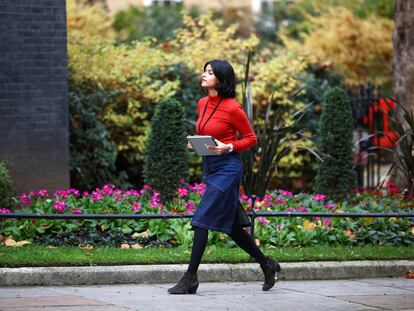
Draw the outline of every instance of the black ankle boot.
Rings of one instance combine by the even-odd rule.
[[[262,289],[263,291],[267,291],[273,287],[276,281],[275,278],[277,273],[281,271],[281,267],[277,261],[267,256],[267,260],[265,264],[260,265],[263,271],[265,278],[265,282],[263,285]]]
[[[195,294],[197,290],[199,284],[197,276],[197,274],[194,274],[187,271],[184,274],[180,281],[173,287],[169,289],[168,288],[168,293],[173,294]]]

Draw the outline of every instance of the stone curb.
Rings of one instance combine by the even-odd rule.
[[[0,268],[0,286],[12,286],[91,285],[134,283],[175,283],[186,270],[187,265],[131,265],[129,266],[100,266],[78,267],[35,267],[13,268]],[[362,278],[387,277],[402,277],[407,270],[414,270],[414,260],[397,260],[395,261],[361,261],[325,262],[281,263],[282,271],[279,275],[279,279],[286,280],[316,280]],[[247,264],[201,264],[198,275],[200,281],[223,282],[237,282],[262,281],[263,275],[258,264],[249,263]]]

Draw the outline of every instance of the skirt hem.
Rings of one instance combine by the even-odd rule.
[[[231,232],[231,229],[230,231],[227,229],[213,226],[204,224],[197,221],[192,221],[191,224],[192,226],[196,226],[201,228],[204,229],[211,231],[215,231],[222,232],[228,234],[232,233]]]

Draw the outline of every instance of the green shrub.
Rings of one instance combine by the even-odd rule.
[[[353,136],[352,132],[353,124],[351,107],[346,94],[342,89],[335,87],[327,92],[324,99],[323,108],[320,120],[319,135],[319,153],[323,160],[319,165],[316,178],[315,189],[316,192],[324,194],[333,199],[343,198],[352,194],[356,184],[356,175],[353,167],[352,140]]]
[[[187,166],[188,152],[186,146],[186,134],[185,113],[181,104],[175,100],[168,100],[160,103],[156,110],[152,119],[145,146],[144,161],[144,180],[161,193],[161,201],[165,202],[172,199],[180,182],[181,179],[186,177],[187,173]]]
[[[1,159],[0,161],[0,208],[11,207],[12,207],[13,203],[13,199],[15,195],[13,184],[11,179],[10,174],[5,164]]]
[[[123,187],[129,186],[126,182],[126,174],[122,171],[118,171],[115,165],[117,157],[117,148],[110,138],[110,134],[105,125],[99,118],[99,114],[103,108],[111,99],[113,95],[103,89],[91,90],[87,87],[72,86],[69,93],[70,125],[70,166],[71,186],[83,190],[89,190],[107,183],[115,183]]]

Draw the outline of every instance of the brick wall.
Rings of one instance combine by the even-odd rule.
[[[45,188],[51,191],[69,186],[69,149],[67,63],[66,28],[66,0],[0,0],[0,159],[4,160],[9,168],[18,193]]]

